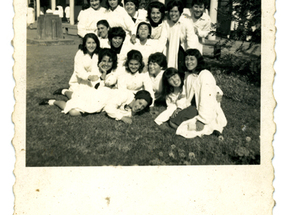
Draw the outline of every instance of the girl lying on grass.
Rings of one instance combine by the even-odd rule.
[[[128,90],[134,93],[140,90],[145,90],[149,92],[152,98],[154,98],[154,94],[152,86],[152,83],[148,73],[146,72],[142,72],[144,66],[142,54],[139,51],[135,50],[130,50],[127,55],[127,59],[125,65],[125,70],[119,73],[117,84],[118,85],[118,89],[123,89]]]
[[[124,90],[112,89],[104,87],[97,90],[93,88],[89,88],[84,94],[80,95],[75,95],[69,100],[67,102],[59,100],[49,99],[43,99],[38,105],[53,105],[57,106],[61,109],[63,113],[73,116],[85,115],[89,113],[98,113],[103,111],[107,113],[108,116],[117,120],[120,120],[128,124],[132,123],[131,117],[136,114],[142,113],[143,110],[147,110],[150,104],[152,104],[152,98],[149,92],[142,90],[139,91],[135,94],[130,91]]]
[[[117,67],[117,55],[113,50],[106,48],[99,50],[98,59],[98,65],[93,65],[92,71],[88,73],[92,74],[94,75],[89,75],[97,78],[92,79],[95,81],[91,81],[89,82],[85,81],[84,83],[87,83],[88,88],[93,88],[97,89],[104,86],[113,87],[116,83],[117,80],[116,77],[113,77],[116,71]],[[79,87],[82,82],[80,78],[72,76],[71,80],[76,79],[80,82],[75,86],[76,82],[74,80],[69,89],[60,88],[53,93],[55,95],[64,95],[68,97],[70,100],[72,93],[72,92],[79,91],[81,91],[83,94],[86,89],[86,87]]]
[[[185,66],[187,71],[183,88],[186,95],[185,103],[179,104],[178,107],[174,112],[169,121],[170,126],[177,129],[175,134],[188,138],[193,138],[196,136],[209,135],[216,131],[221,133],[226,125],[227,121],[221,107],[219,99],[217,101],[217,87],[215,79],[211,72],[206,69],[203,57],[197,49],[187,49],[185,56]]]

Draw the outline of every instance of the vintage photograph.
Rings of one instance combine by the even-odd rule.
[[[261,98],[261,0],[149,0],[27,0],[26,77],[26,149],[25,166],[30,167],[84,166],[145,166],[176,165],[259,165],[261,158],[260,148]]]

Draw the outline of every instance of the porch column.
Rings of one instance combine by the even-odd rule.
[[[210,17],[213,24],[216,24],[217,22],[217,16],[218,4],[218,0],[211,0],[210,7]],[[209,40],[215,40],[216,38],[216,36],[214,35],[210,35],[208,36]]]
[[[54,13],[56,6],[56,0],[51,0],[51,9]]]
[[[36,0],[36,7],[37,17],[41,16],[40,15],[40,0]]]
[[[74,0],[70,0],[70,24],[73,25],[74,25]]]

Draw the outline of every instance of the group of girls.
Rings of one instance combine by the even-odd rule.
[[[131,116],[154,107],[155,101],[166,101],[166,110],[159,114],[155,120],[158,125],[165,123],[176,130],[176,134],[189,138],[206,134],[208,135],[216,131],[221,133],[227,122],[220,105],[222,92],[216,84],[214,77],[206,68],[201,51],[188,45],[194,42],[189,40],[189,22],[195,37],[195,31],[188,16],[181,18],[183,7],[181,1],[173,0],[166,7],[158,1],[151,2],[148,7],[146,21],[141,21],[142,12],[136,9],[131,18],[131,3],[139,3],[133,0],[126,0],[125,5],[128,9],[120,8],[118,0],[108,0],[108,16],[112,17],[112,11],[122,12],[122,9],[126,12],[136,28],[136,34],[134,38],[131,29],[126,17],[122,18],[120,26],[108,20],[101,20],[97,22],[97,29],[85,34],[74,59],[74,71],[69,82],[69,88],[62,88],[55,91],[54,95],[64,95],[69,99],[67,102],[53,99],[45,99],[39,104],[44,105],[57,105],[64,113],[68,113],[73,116],[82,115],[104,111],[111,117],[117,120],[121,120],[127,123],[132,123]],[[97,12],[101,11],[100,1],[90,0],[90,7]],[[176,37],[177,51],[164,49],[164,43],[168,42],[169,47],[174,47],[170,40]],[[164,18],[166,8],[168,9],[170,20]],[[81,14],[80,23],[85,15]],[[179,26],[175,26],[179,19]],[[130,34],[128,38],[128,28]]]

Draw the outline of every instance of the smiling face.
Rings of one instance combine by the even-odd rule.
[[[168,79],[168,82],[171,86],[176,87],[180,87],[181,83],[181,79],[179,75],[177,74],[176,74],[172,76]]]
[[[136,7],[134,3],[129,1],[129,3],[128,1],[125,5],[125,9],[130,16],[133,17],[135,15],[136,11]]]
[[[195,56],[187,55],[185,58],[185,65],[189,71],[191,71],[195,69],[197,67],[198,63],[197,58]]]
[[[102,38],[107,38],[108,34],[108,32],[109,28],[108,28],[104,25],[103,24],[99,24],[97,27],[98,32],[98,36]]]
[[[87,38],[86,43],[85,45],[87,50],[89,54],[92,54],[95,50],[97,46],[96,41],[95,43],[94,39],[90,38]]]
[[[107,55],[103,56],[103,57],[100,63],[101,63],[103,68],[105,71],[109,71],[112,67],[113,66],[113,62],[111,58],[108,56]]]
[[[152,8],[150,15],[151,20],[155,23],[159,23],[160,19],[161,21],[162,15],[158,8]]]
[[[149,29],[147,25],[143,24],[141,25],[140,26],[138,30],[138,35],[141,40],[147,39],[149,35]]]
[[[181,14],[180,13],[177,6],[173,7],[171,10],[170,8],[169,14],[170,20],[174,22],[175,24],[179,19]]]
[[[138,72],[139,69],[141,65],[138,60],[133,59],[129,61],[128,67],[131,73],[134,74],[137,72]]]
[[[119,48],[121,46],[123,42],[123,38],[119,36],[116,36],[111,39],[112,44],[115,48]]]
[[[150,75],[155,76],[159,74],[162,69],[162,68],[158,63],[154,62],[150,62],[148,65],[148,70]]]
[[[90,0],[90,4],[91,8],[95,9],[93,10],[98,10],[99,9],[101,5],[100,4],[100,0]]]
[[[132,107],[132,112],[136,113],[141,111],[146,108],[148,104],[146,100],[142,99],[136,99]]]
[[[202,16],[205,9],[205,8],[204,4],[199,4],[201,5],[195,4],[194,4],[192,8],[193,9],[193,13],[195,18],[198,19]]]
[[[118,5],[118,0],[108,0],[108,2],[112,10],[116,9],[116,8]]]

